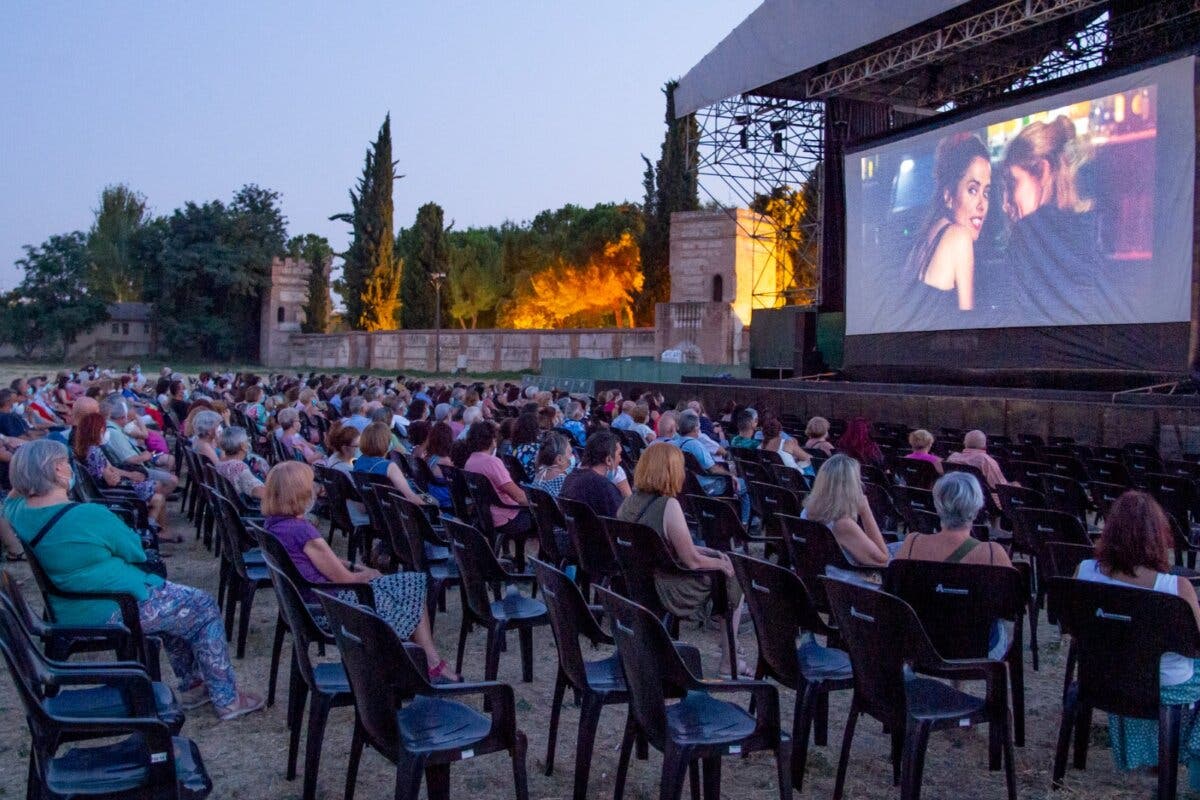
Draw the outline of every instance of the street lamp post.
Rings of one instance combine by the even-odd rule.
[[[434,286],[436,295],[435,308],[435,373],[440,373],[440,339],[441,317],[441,307],[440,298],[442,285],[447,276],[446,273],[440,272],[430,273],[430,279]]]

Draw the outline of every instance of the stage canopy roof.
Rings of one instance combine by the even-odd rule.
[[[876,42],[964,4],[963,0],[857,0],[848,3],[843,0],[764,0],[761,6],[754,11],[683,77],[675,94],[676,114],[683,116],[724,99],[760,88]]]

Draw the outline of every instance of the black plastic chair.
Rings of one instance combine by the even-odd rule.
[[[1171,800],[1176,796],[1181,718],[1188,706],[1162,704],[1160,696],[1160,660],[1167,651],[1189,658],[1200,658],[1200,629],[1187,602],[1174,595],[1056,576],[1050,586],[1051,603],[1066,634],[1070,634],[1077,661],[1077,679],[1066,691],[1053,769],[1052,786],[1059,789],[1065,774],[1067,757],[1074,731],[1075,769],[1085,769],[1092,710],[1159,721],[1158,800]]]
[[[462,520],[474,524],[477,530],[485,536],[499,555],[505,553],[510,537],[514,545],[514,562],[518,571],[525,570],[524,555],[526,539],[537,537],[537,532],[532,524],[528,531],[511,537],[502,533],[494,524],[491,511],[493,507],[529,512],[528,506],[506,503],[501,500],[488,477],[482,474],[464,470],[461,474],[472,499],[473,515]]]
[[[1013,633],[1001,659],[1008,664],[1016,746],[1025,746],[1025,700],[1022,631],[1028,597],[1026,579],[1013,567],[897,559],[889,564],[884,577],[884,589],[902,599],[912,607],[938,653],[947,659],[982,658],[989,656],[989,638],[998,622],[1005,621],[1013,623]]]
[[[244,657],[252,606],[257,592],[270,586],[270,581],[264,566],[259,560],[262,554],[256,552],[254,561],[247,558],[253,542],[243,520],[237,514],[234,505],[226,498],[214,492],[210,497],[211,506],[216,519],[216,529],[221,539],[221,568],[224,574],[224,592],[219,594],[218,600],[223,602],[227,640],[231,639],[235,615],[239,607],[236,647],[236,655],[239,659]]]
[[[116,592],[112,593],[76,592],[61,589],[49,577],[37,556],[34,548],[26,547],[25,553],[29,566],[41,593],[46,616],[52,625],[58,624],[52,599],[93,601],[99,599],[112,601],[117,604],[121,619],[121,624],[128,633],[128,637],[116,653],[119,659],[125,661],[135,661],[143,665],[154,681],[161,680],[159,657],[161,643],[159,639],[146,636],[141,625],[137,599],[132,594]],[[51,651],[47,653],[53,658],[65,658],[71,653],[88,651],[85,644],[72,649],[69,645],[67,652]],[[79,645],[92,637],[91,632],[75,636],[73,631],[64,638]],[[110,648],[97,646],[97,650],[103,651]],[[101,630],[110,631],[106,626]]]
[[[705,546],[723,552],[732,552],[736,547],[747,553],[751,544],[763,545],[765,555],[781,550],[782,545],[781,538],[751,534],[741,522],[739,510],[725,499],[704,496],[689,496],[689,501],[696,517],[699,537]]]
[[[606,611],[612,615],[614,635],[629,690],[629,710],[617,770],[614,799],[621,800],[632,750],[638,736],[665,755],[659,788],[661,800],[679,800],[685,774],[691,774],[693,796],[698,796],[696,762],[703,764],[704,797],[708,800],[719,800],[722,757],[768,750],[775,754],[780,800],[791,800],[791,740],[781,729],[777,689],[766,681],[726,681],[702,680],[693,674],[674,647],[667,632],[652,612],[610,591],[597,588]],[[716,693],[743,692],[750,695],[755,709],[754,717],[735,704],[715,698]],[[680,702],[667,705],[667,697],[685,695]]]
[[[737,680],[737,661],[736,633],[733,627],[733,609],[727,589],[725,574],[719,570],[690,569],[678,564],[663,538],[653,528],[641,523],[601,517],[601,522],[622,574],[625,590],[624,596],[654,613],[677,639],[679,620],[663,605],[658,595],[655,582],[658,575],[705,579],[711,587],[711,615],[723,618],[733,680]]]
[[[388,512],[389,522],[388,531],[392,539],[392,546],[403,564],[412,571],[425,572],[427,576],[427,606],[431,631],[434,626],[438,609],[445,609],[445,590],[458,585],[461,579],[457,565],[451,555],[451,542],[437,533],[423,509],[428,507],[416,504],[406,498],[398,490],[382,493],[381,498]]]
[[[449,486],[454,516],[465,521],[473,519],[471,495],[464,476],[464,470],[455,467],[447,461],[442,461],[439,465]]]
[[[534,582],[533,577],[527,574],[510,572],[503,567],[481,533],[470,525],[447,518],[446,526],[461,578],[462,620],[457,651],[456,670],[461,675],[466,638],[474,624],[484,627],[488,633],[485,655],[485,680],[492,681],[497,677],[500,652],[506,648],[506,632],[511,629],[517,630],[520,644],[523,682],[529,683],[533,681],[532,628],[549,623],[546,606],[540,600],[522,595],[515,590],[494,601],[488,597],[488,584],[513,584],[519,582]]]
[[[1047,504],[1047,508],[1069,514],[1077,518],[1086,525],[1088,524],[1087,515],[1091,505],[1087,492],[1082,483],[1071,477],[1056,473],[1048,473],[1041,476]]]
[[[985,514],[989,517],[997,517],[1002,513],[995,496],[995,489],[989,485],[983,473],[979,468],[969,464],[957,463],[948,460],[943,463],[943,468],[946,473],[955,472],[965,472],[975,477],[982,491],[984,499],[984,506],[980,515]]]
[[[1112,503],[1129,489],[1128,485],[1098,481],[1091,481],[1087,487],[1089,496],[1099,519],[1105,518]]]
[[[1006,667],[1004,662],[984,658],[945,660],[938,654],[912,608],[900,598],[880,590],[822,576],[840,636],[850,656],[854,673],[854,693],[844,733],[833,796],[837,800],[841,798],[858,715],[865,713],[882,722],[892,735],[893,782],[902,785],[901,796],[907,800],[918,800],[929,733],[983,723],[1002,728],[1000,735],[990,734],[993,745],[999,740],[1000,748],[989,747],[989,768],[997,769],[1003,760],[1009,800],[1017,798],[1011,720],[1006,689]],[[933,678],[986,681],[986,698],[965,693]],[[906,665],[915,673],[910,678],[905,675]]]
[[[516,800],[527,800],[526,737],[517,727],[514,693],[509,685],[492,682],[433,686],[427,681],[425,658],[419,647],[403,644],[392,628],[372,611],[345,603],[321,592],[320,599],[333,628],[353,696],[356,713],[344,797],[353,800],[363,747],[368,744],[396,765],[395,799],[417,800],[423,774],[429,800],[449,800],[449,767],[456,761],[506,750],[511,756]],[[486,699],[490,717],[454,699],[465,695],[481,695]]]
[[[580,638],[586,638],[595,646],[601,644],[612,645],[615,641],[602,630],[577,587],[567,576],[548,563],[531,558],[547,610],[557,649],[558,666],[551,711],[545,770],[547,777],[553,772],[559,722],[566,689],[570,688],[581,705],[577,737],[574,780],[574,800],[586,800],[595,737],[603,706],[628,703],[628,694],[619,659],[615,653],[605,658],[592,661],[585,660],[580,645]]]
[[[561,567],[575,561],[569,551],[560,546],[560,542],[566,544],[568,540],[565,521],[554,497],[544,490],[528,486],[525,490],[530,501],[534,522],[537,529],[539,547],[538,552],[540,559],[557,567]]]
[[[818,746],[827,745],[828,707],[829,692],[853,688],[853,676],[848,655],[835,647],[837,632],[822,620],[806,586],[793,572],[765,561],[738,554],[730,555],[753,622],[758,642],[757,678],[768,677],[795,691],[792,736],[791,778],[794,791],[803,790],[810,733]],[[806,639],[797,647],[797,639],[806,634],[826,636],[827,646],[822,646],[814,639]]]
[[[1023,486],[1018,486],[1010,484],[995,487],[995,492],[998,496],[1001,510],[1005,518],[1011,522],[1012,510],[1016,508],[1048,508],[1045,496],[1041,491]]]
[[[762,530],[765,537],[782,540],[783,534],[778,521],[778,515],[799,516],[803,508],[800,497],[788,489],[772,484],[749,482],[747,491],[762,510]],[[786,548],[780,550],[782,559],[787,559]]]
[[[904,484],[915,488],[931,490],[934,484],[941,475],[937,469],[931,462],[916,458],[900,457],[893,460],[893,471],[896,476],[903,479]]]
[[[1103,459],[1092,459],[1085,463],[1090,480],[1120,485],[1126,488],[1133,487],[1133,482],[1128,469],[1122,461],[1118,461]]]
[[[788,515],[781,515],[780,519],[786,547],[789,553],[791,568],[808,590],[815,606],[821,613],[828,613],[829,608],[823,585],[817,578],[825,574],[827,567],[832,566],[843,570],[867,573],[878,573],[878,568],[852,566],[838,544],[832,532],[825,524]]]
[[[578,564],[577,580],[587,598],[591,585],[607,586],[620,577],[620,570],[598,516],[590,506],[583,502],[560,497],[556,499]]]
[[[174,735],[183,719],[159,717],[163,689],[170,698],[169,688],[156,690],[145,671],[133,664],[83,665],[58,665],[62,671],[40,672],[32,643],[22,642],[16,618],[6,608],[0,612],[0,647],[24,710],[31,737],[27,796],[53,800],[90,796],[198,800],[207,797],[213,788],[196,745],[190,740]],[[45,686],[34,682],[49,678],[61,685],[85,684],[102,689],[108,697],[93,695],[89,703],[74,694],[93,690],[72,690],[56,705],[45,696]],[[86,742],[90,745],[59,752],[67,742]],[[91,744],[94,740],[119,738],[115,743]]]
[[[124,625],[108,623],[91,626],[71,626],[48,622],[37,616],[29,606],[17,582],[8,571],[0,571],[0,593],[11,605],[19,623],[31,638],[41,641],[43,649],[48,658],[57,661],[65,661],[77,653],[110,653],[118,660],[124,657],[136,657],[137,648],[131,640],[131,632]]]
[[[328,716],[332,709],[353,705],[353,699],[343,665],[336,662],[313,663],[310,651],[314,643],[323,649],[325,645],[334,643],[333,636],[321,628],[305,601],[298,584],[287,576],[288,571],[298,574],[281,544],[270,533],[265,532],[259,537],[263,540],[268,572],[278,601],[281,616],[292,635],[293,643],[287,712],[287,723],[290,729],[286,778],[293,781],[296,776],[301,724],[307,699],[311,693],[312,699],[307,728],[302,799],[309,800],[315,798],[322,747]],[[304,589],[347,588],[333,584],[309,584]],[[367,590],[369,602],[370,588],[364,584],[358,584]]]

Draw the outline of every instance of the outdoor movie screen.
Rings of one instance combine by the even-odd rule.
[[[1140,324],[1190,320],[1195,150],[1192,61],[1190,57],[1006,108],[988,111],[898,139],[865,145],[845,156],[847,224],[847,335],[1006,327]]]

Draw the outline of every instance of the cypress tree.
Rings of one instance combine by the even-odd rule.
[[[635,301],[636,316],[641,324],[653,324],[655,304],[668,301],[670,290],[669,255],[670,214],[677,211],[694,211],[700,208],[697,183],[698,157],[695,146],[689,147],[689,141],[694,143],[698,135],[698,126],[693,113],[676,120],[674,96],[678,81],[669,81],[663,88],[666,99],[665,123],[667,128],[658,161],[654,166],[643,156],[646,167],[643,183],[645,194],[643,203],[646,225],[640,244],[645,285]]]
[[[436,273],[447,274],[449,267],[449,254],[445,234],[443,209],[437,204],[431,202],[423,205],[418,209],[414,225],[402,235],[405,258],[405,268],[401,283],[402,322],[405,329],[430,329],[434,327],[435,317],[436,293],[429,277]],[[443,285],[443,303],[447,293]]]
[[[301,327],[304,333],[328,333],[332,308],[330,293],[330,275],[333,251],[324,237],[314,234],[307,234],[292,238],[288,244],[289,255],[310,264],[307,300],[304,309],[304,320]]]
[[[333,217],[350,223],[352,227],[352,243],[344,255],[343,277],[339,287],[347,306],[347,321],[356,329],[371,331],[395,328],[400,279],[403,264],[394,253],[393,226],[393,182],[398,179],[393,161],[389,113],[366,155],[363,174],[355,191],[350,192],[352,212]]]

